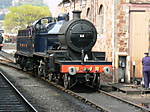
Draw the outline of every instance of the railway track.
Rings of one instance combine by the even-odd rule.
[[[133,103],[129,101],[123,99],[119,97],[113,95],[101,90],[97,91],[90,92],[90,93],[83,92],[79,93],[81,92],[75,92],[71,90],[67,90],[62,86],[50,81],[44,78],[41,79],[48,81],[46,82],[48,82],[52,85],[59,89],[60,89],[65,92],[77,98],[81,101],[91,106],[96,108],[102,112],[150,112],[150,109],[143,107],[139,105]],[[86,88],[89,90],[93,88]],[[81,87],[80,89],[82,89]]]
[[[96,108],[102,112],[121,112],[119,111],[124,112],[150,112],[150,109],[146,108],[131,102],[123,99],[114,95],[108,93],[100,90],[95,92],[87,93],[79,92],[75,92],[71,90],[67,90],[62,86],[50,81],[44,78],[41,78],[57,88],[72,96],[73,96],[83,102],[91,106]],[[16,67],[12,66],[13,68],[17,68],[18,70],[18,67]],[[11,68],[11,65],[9,65],[10,66]]]
[[[2,59],[0,60],[5,59],[9,61],[14,62],[15,58],[14,60],[13,55],[3,51],[0,51],[0,56]]]
[[[5,76],[1,71],[0,73],[0,111],[5,112],[26,112],[24,111],[29,112],[37,112],[37,111],[25,98],[17,89]]]

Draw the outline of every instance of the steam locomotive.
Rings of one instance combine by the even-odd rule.
[[[100,86],[100,75],[104,73],[111,73],[112,63],[105,61],[105,52],[93,52],[92,49],[96,42],[97,38],[97,33],[96,29],[92,23],[84,19],[80,19],[80,15],[81,11],[73,11],[73,19],[69,21],[69,14],[62,14],[58,16],[57,21],[50,17],[45,17],[38,20],[34,22],[32,26],[30,26],[23,30],[18,30],[17,43],[17,51],[15,54],[16,63],[20,65],[23,70],[32,70],[37,76],[46,78],[50,81],[54,81],[58,83],[62,83],[67,90],[77,84],[76,83],[92,85],[94,88],[98,89]]]

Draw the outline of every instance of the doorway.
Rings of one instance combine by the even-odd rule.
[[[120,83],[125,83],[126,81],[126,56],[119,56],[118,63],[119,77],[119,79],[118,79]]]

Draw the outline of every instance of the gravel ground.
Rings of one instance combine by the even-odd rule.
[[[85,91],[87,91],[89,92],[82,92],[82,90],[79,92],[76,93],[80,95],[83,97],[84,97],[89,100],[93,102],[98,105],[102,106],[111,112],[141,112],[141,110],[136,108],[136,107],[128,105],[127,103],[123,103],[122,101],[114,100],[113,98],[103,94],[92,91],[89,91],[89,89],[85,90],[85,87],[84,88]],[[122,94],[122,97],[120,93],[120,97],[125,99],[124,96],[126,96]],[[114,94],[118,96],[117,93],[119,94],[119,92],[115,92]],[[129,96],[128,96],[129,98],[131,97]],[[81,90],[81,87],[80,88]]]
[[[14,84],[15,82],[15,84],[23,94],[39,112],[97,112],[99,111],[85,104],[84,104],[78,100],[71,96],[63,92],[48,84],[48,83],[41,80],[32,76],[17,70],[7,67],[0,65],[0,69],[4,71],[7,73],[7,77],[9,77]]]
[[[149,107],[150,109],[150,94],[137,94],[127,95],[126,93],[118,92],[111,92],[111,94],[113,94],[127,100],[135,103],[142,106]]]

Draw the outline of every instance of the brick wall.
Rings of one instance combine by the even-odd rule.
[[[128,38],[129,23],[129,6],[125,4],[127,3],[126,0],[121,0],[117,2],[115,6],[116,11],[115,12],[115,36],[116,40],[117,40],[115,44],[117,44],[116,48],[117,48],[116,52],[127,54],[128,50],[128,40],[129,36]]]

